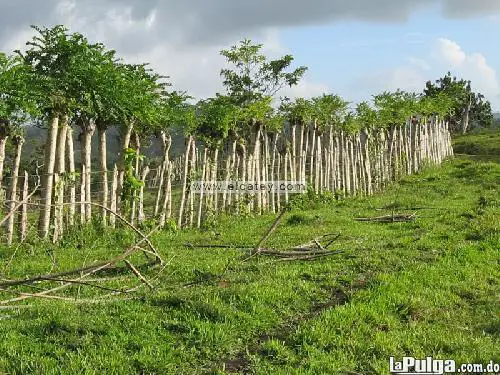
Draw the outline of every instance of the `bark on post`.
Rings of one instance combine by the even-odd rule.
[[[189,159],[189,153],[191,149],[191,144],[193,141],[193,136],[190,135],[187,140],[186,149],[184,156],[184,167],[183,174],[181,198],[178,219],[178,227],[181,228],[183,224],[184,209],[186,197],[187,183],[188,179]]]
[[[154,216],[157,216],[159,214],[161,198],[164,191],[164,183],[165,173],[168,167],[169,159],[169,152],[171,145],[171,136],[167,135],[165,131],[161,131],[160,134],[162,140],[163,152],[163,159],[161,164],[159,168],[159,174],[156,199],[155,204],[154,212]]]
[[[8,137],[9,136],[3,136],[1,137],[0,138],[0,199],[4,198],[3,197],[3,188],[2,184],[3,180],[3,174],[5,158],[5,149]]]
[[[12,178],[10,186],[9,197],[10,202],[9,207],[9,212],[11,212],[15,207],[17,203],[17,190],[19,169],[23,144],[24,140],[22,136],[14,136],[12,140],[15,147],[15,156],[12,173]],[[12,213],[8,220],[7,225],[7,244],[9,245],[12,243],[14,230],[14,224],[16,215]]]
[[[99,159],[101,178],[100,184],[101,196],[101,206],[108,208],[108,197],[109,193],[108,186],[108,180],[107,157],[107,129],[106,125],[101,123],[97,123],[98,136],[99,146]],[[102,224],[106,226],[107,224],[107,216],[108,214],[105,208],[101,208],[101,216]]]
[[[83,169],[85,169],[85,174],[82,179],[82,183],[84,184],[85,196],[85,221],[90,221],[92,216],[91,193],[91,140],[96,128],[95,124],[93,120],[84,118],[80,122],[80,126],[82,130],[82,153],[81,157],[82,167],[82,176],[83,174]]]
[[[69,185],[69,201],[68,218],[67,222],[70,227],[74,225],[74,221],[76,209],[76,187],[75,164],[74,154],[73,135],[73,130],[71,126],[67,126],[66,133],[66,153],[68,164],[68,169],[69,175],[68,179]]]
[[[199,196],[199,202],[197,218],[197,228],[201,228],[202,210],[203,206],[204,186],[206,170],[207,170],[206,165],[207,160],[208,148],[206,147],[205,146],[204,151],[202,164],[201,181],[201,190]]]
[[[54,225],[53,242],[56,243],[62,235],[64,230],[63,226],[64,216],[63,217],[64,209],[64,195],[65,179],[64,175],[65,171],[66,142],[68,123],[68,116],[62,116],[60,120],[61,122],[59,130],[56,151],[56,161],[54,178],[55,186],[55,192]]]
[[[191,188],[195,174],[196,166],[196,153],[197,155],[196,143],[194,140],[192,143],[192,147],[190,163],[189,170],[189,186],[190,184],[189,191],[189,226],[192,227],[194,223],[194,193]]]
[[[115,163],[113,170],[113,177],[111,186],[110,199],[110,210],[113,212],[117,212],[117,197],[118,179],[118,175],[119,175],[117,166]],[[115,228],[116,223],[116,219],[115,215],[110,215],[109,218],[109,223],[112,228]]]
[[[57,142],[57,138],[59,121],[59,117],[58,113],[54,112],[50,115],[48,135],[46,143],[44,172],[42,178],[42,207],[39,218],[39,233],[41,238],[47,238],[49,231],[52,207],[53,185],[53,176],[55,164],[55,157]]]
[[[144,189],[146,181],[147,176],[150,170],[148,165],[143,170],[141,176],[141,180],[143,183],[141,187],[140,188],[139,194],[138,211],[138,223],[142,223],[145,221],[144,204]]]
[[[27,236],[28,220],[27,210],[28,208],[27,201],[29,193],[29,185],[28,172],[24,171],[23,187],[21,199],[24,202],[21,207],[20,214],[19,228],[20,236],[20,242],[24,242]]]
[[[121,197],[123,189],[125,170],[125,151],[129,148],[132,131],[133,131],[134,121],[130,120],[127,124],[121,137],[120,154],[118,160],[118,177],[117,194],[116,192],[117,198],[117,212],[121,212]]]

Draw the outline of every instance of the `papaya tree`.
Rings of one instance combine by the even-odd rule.
[[[21,59],[16,56],[8,56],[4,53],[0,53],[0,190],[2,189],[2,185],[5,154],[5,149],[8,138],[12,135],[22,136],[22,131],[19,131],[20,127],[28,120],[37,115],[36,98],[36,92],[30,88],[34,82],[29,68],[23,64]],[[20,142],[16,141],[16,147]]]
[[[167,206],[170,202],[171,186],[170,150],[172,145],[172,139],[171,130],[181,123],[187,104],[187,100],[192,98],[183,92],[173,91],[164,94],[160,99],[157,109],[158,118],[152,129],[156,136],[160,138],[162,143],[162,161],[160,162],[158,174],[158,184],[154,212],[155,217],[160,215],[161,224],[164,225],[166,217],[170,218],[170,214],[167,216]]]
[[[118,186],[117,195],[120,200],[122,197],[124,183],[126,154],[129,147],[134,127],[140,125],[149,125],[157,122],[160,113],[159,100],[164,93],[166,88],[169,84],[164,81],[165,77],[158,74],[148,67],[147,64],[118,64],[116,69],[119,69],[119,83],[118,88],[125,94],[121,113],[122,123],[119,127],[121,136],[120,153],[118,161]]]
[[[27,44],[28,50],[24,53],[18,52],[25,64],[29,66],[37,78],[38,88],[43,94],[39,105],[42,109],[44,116],[48,121],[48,134],[46,143],[44,171],[42,181],[43,206],[39,219],[39,231],[42,238],[47,237],[50,223],[54,181],[61,170],[56,171],[56,155],[59,155],[59,159],[64,158],[63,145],[66,140],[62,136],[67,130],[67,119],[73,114],[82,110],[78,102],[83,96],[82,91],[86,89],[89,78],[89,69],[92,69],[92,62],[87,60],[96,47],[89,44],[85,37],[78,33],[70,34],[64,26],[59,25],[52,28],[33,27],[37,33]],[[58,139],[61,152],[58,152]],[[60,159],[57,164],[62,165],[63,163]],[[60,118],[62,121],[60,128]]]

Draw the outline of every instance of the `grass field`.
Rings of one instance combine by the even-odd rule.
[[[500,144],[499,129],[492,129],[492,130],[479,133],[456,137],[453,141],[454,152],[458,154],[481,155],[483,156],[487,155],[500,156]]]
[[[0,307],[0,374],[218,374],[239,373],[262,374],[387,374],[390,356],[449,358],[461,362],[487,363],[491,360],[500,363],[499,343],[500,325],[500,165],[491,158],[462,156],[399,181],[375,196],[334,201],[320,198],[297,202],[266,243],[267,248],[286,249],[328,233],[341,234],[331,247],[344,252],[316,260],[281,262],[269,257],[257,256],[245,261],[242,250],[189,247],[185,243],[253,245],[261,238],[274,220],[274,215],[240,218],[221,217],[205,230],[165,232],[154,235],[152,241],[168,264],[152,291],[145,287],[127,295],[91,302],[106,291],[83,285],[75,285],[59,295],[80,298],[75,301],[34,298],[16,304],[16,308]],[[90,227],[68,236],[60,246],[34,242],[18,247],[0,249],[0,278],[13,279],[74,268],[116,255],[137,239],[133,233],[126,231],[111,233]],[[124,288],[138,282],[125,270],[98,274],[92,282],[109,288]],[[357,222],[354,217],[384,215],[394,213],[417,213],[416,221],[396,223]],[[500,137],[496,136],[461,138],[455,145],[481,143],[480,149],[497,149]],[[50,284],[40,283],[16,289],[31,293]],[[140,270],[146,278],[153,278],[159,269]],[[0,292],[3,301],[11,296],[7,291]],[[138,255],[133,260],[138,265],[142,260]]]

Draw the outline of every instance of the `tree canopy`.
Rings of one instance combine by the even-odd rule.
[[[59,25],[51,28],[32,26],[37,33],[27,44],[27,52],[16,51],[16,55],[10,56],[0,52],[0,118],[4,124],[22,123],[31,118],[44,118],[52,112],[79,120],[92,121],[103,129],[116,125],[134,124],[135,131],[146,136],[174,127],[181,128],[183,133],[195,135],[211,147],[219,145],[229,137],[244,138],[252,133],[252,124],[266,126],[269,131],[281,131],[286,124],[306,124],[314,121],[321,128],[327,126],[354,131],[364,128],[402,125],[412,116],[445,116],[454,130],[467,131],[469,124],[489,126],[493,120],[490,104],[483,95],[472,90],[470,81],[455,78],[449,73],[433,83],[429,81],[421,94],[404,92],[400,90],[374,95],[372,103],[364,102],[349,111],[349,103],[337,95],[325,94],[311,99],[299,98],[292,100],[285,97],[276,106],[275,97],[284,86],[296,86],[307,70],[305,66],[293,67],[294,58],[289,54],[273,59],[264,54],[262,45],[246,39],[220,52],[229,65],[220,72],[226,93],[201,100],[197,104],[188,103],[191,98],[187,93],[169,90],[170,83],[147,64],[128,64],[101,43],[92,43],[83,35]]]
[[[464,79],[458,79],[449,72],[444,77],[437,79],[434,83],[428,81],[424,90],[424,96],[431,98],[439,98],[440,95],[446,95],[451,103],[451,107],[447,117],[450,123],[452,131],[460,131],[464,133],[468,130],[471,124],[474,126],[489,127],[493,124],[493,116],[490,103],[481,93],[474,92],[471,87],[471,82]]]
[[[229,49],[221,51],[221,55],[225,57],[227,61],[232,67],[221,70],[221,75],[229,96],[239,105],[245,105],[256,100],[260,100],[265,97],[274,95],[285,86],[293,86],[297,84],[307,70],[307,67],[302,66],[290,71],[288,71],[294,59],[292,55],[286,55],[274,60],[269,60],[265,55],[261,53],[262,44],[254,44],[248,39],[244,39],[237,45],[233,46]]]

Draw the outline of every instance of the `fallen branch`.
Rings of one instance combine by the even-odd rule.
[[[327,256],[333,255],[336,254],[344,252],[342,251],[344,250],[340,250],[336,251],[331,251],[326,253],[314,255],[301,256],[289,257],[284,257],[274,260],[277,261],[285,261],[304,260],[312,260]]]
[[[231,245],[227,245],[207,244],[199,244],[185,243],[184,245],[185,247],[194,248],[224,248],[243,249],[254,249],[254,246],[247,246]]]
[[[264,244],[273,232],[274,232],[285,213],[287,211],[283,210],[282,210],[278,216],[276,218],[271,226],[267,231],[265,234],[255,246],[251,252],[250,253],[249,257],[243,260],[246,261],[250,259],[254,256],[259,253],[260,248],[262,244]]]
[[[9,300],[0,301],[0,305],[4,305],[12,302],[21,301],[31,297],[43,297],[49,295],[49,294],[67,287],[78,281],[80,281],[86,277],[92,275],[121,261],[124,260],[134,252],[138,250],[141,243],[146,241],[148,237],[152,235],[156,231],[157,227],[138,241],[138,242],[128,248],[120,255],[106,262],[99,264],[65,272],[66,275],[69,274],[84,272],[80,277],[70,282],[68,280],[64,280],[62,285],[36,293],[31,294],[21,293],[19,297],[8,299]],[[48,278],[57,278],[60,276],[50,275],[46,275],[40,276],[25,280],[14,280],[3,284],[6,286],[20,285],[30,283],[37,281],[41,281]],[[115,291],[112,293],[121,293],[121,291]]]
[[[130,261],[126,260],[124,260],[124,262],[131,271],[138,277],[140,281],[147,285],[152,291],[154,288],[147,280],[133,265]]]
[[[385,223],[396,222],[403,222],[414,221],[416,218],[416,213],[412,213],[414,214],[396,214],[388,215],[373,217],[361,217],[355,218],[355,220],[365,222],[381,222]]]
[[[77,280],[68,279],[56,278],[46,277],[48,278],[43,278],[42,280],[48,281],[63,282],[82,285],[88,286],[104,290],[117,292],[122,293],[125,291],[116,289],[93,284],[89,282],[85,282]]]

